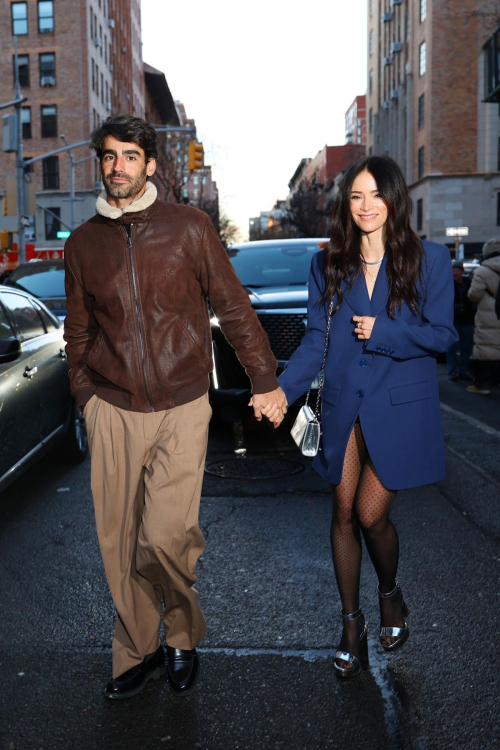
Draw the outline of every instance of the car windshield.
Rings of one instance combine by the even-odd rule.
[[[59,265],[47,266],[37,268],[36,265],[32,267],[15,270],[10,276],[7,282],[8,285],[30,293],[39,298],[54,297],[65,297],[64,276],[64,268]]]
[[[322,241],[316,241],[302,244],[285,242],[281,245],[250,244],[245,246],[231,248],[227,251],[232,264],[243,286],[254,288],[260,288],[287,285],[300,285],[307,284],[312,256],[319,251]]]

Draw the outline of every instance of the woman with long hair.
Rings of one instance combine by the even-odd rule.
[[[322,396],[322,443],[313,467],[333,485],[332,556],[342,605],[343,631],[334,664],[339,677],[352,677],[368,666],[367,630],[359,599],[362,535],[377,575],[381,622],[380,641],[385,650],[394,651],[408,640],[407,607],[396,577],[399,557],[398,534],[388,515],[397,490],[433,483],[444,478],[444,451],[435,354],[445,351],[456,338],[453,322],[454,293],[449,249],[436,243],[421,241],[410,227],[412,201],[399,166],[389,158],[373,156],[360,160],[346,171],[333,209],[331,239],[327,246],[313,257],[309,285],[307,333],[279,380],[290,404],[306,392],[320,369],[324,352],[327,321],[332,314]],[[264,412],[275,424],[283,419],[283,413],[270,403]]]

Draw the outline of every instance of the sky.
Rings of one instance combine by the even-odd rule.
[[[302,158],[315,156],[325,145],[339,145],[345,142],[345,113],[355,97],[366,91],[366,1],[324,0],[266,0],[254,0],[242,3],[235,0],[193,0],[189,2],[162,0],[142,0],[143,58],[147,63],[164,72],[174,99],[185,103],[187,116],[196,120],[198,140],[204,143],[205,164],[211,164],[218,187],[221,206],[247,237],[249,218],[272,208],[276,200],[287,198],[289,181]]]

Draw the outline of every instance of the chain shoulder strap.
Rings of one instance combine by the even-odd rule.
[[[321,398],[324,382],[324,373],[327,355],[328,351],[330,328],[333,311],[333,307],[334,301],[332,300],[329,307],[325,337],[325,342],[323,358],[319,378],[319,383],[314,414],[314,419],[318,421],[320,408]],[[305,404],[308,405],[312,384],[307,393]]]

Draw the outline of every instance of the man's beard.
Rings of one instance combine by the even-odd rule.
[[[119,175],[113,172],[108,175],[103,177],[103,181],[105,190],[108,195],[114,198],[121,199],[133,199],[141,193],[145,188],[147,173],[147,168],[141,174],[136,177],[130,177],[124,174],[119,174],[120,178],[128,179],[128,183],[124,184],[113,184],[111,180]]]

